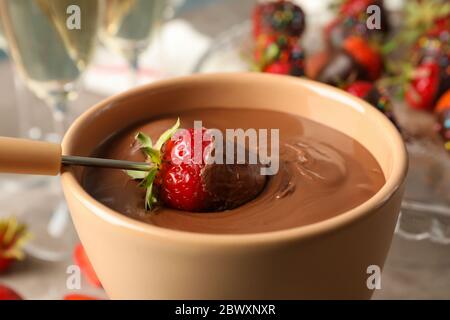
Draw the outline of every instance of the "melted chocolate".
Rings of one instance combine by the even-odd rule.
[[[131,217],[160,227],[202,233],[233,234],[254,233],[286,229],[314,223],[336,216],[357,206],[368,200],[381,188],[385,181],[381,168],[371,154],[357,141],[335,130],[310,120],[286,113],[261,110],[211,108],[207,110],[187,110],[181,114],[163,116],[158,119],[152,119],[143,124],[134,125],[124,132],[120,132],[100,146],[94,155],[100,157],[138,161],[145,161],[144,155],[136,148],[132,148],[136,131],[143,131],[156,140],[163,131],[172,126],[178,115],[182,121],[182,127],[186,128],[193,127],[193,120],[202,120],[204,127],[223,130],[240,128],[271,129],[280,129],[280,167],[277,174],[269,177],[264,189],[252,200],[234,209],[220,212],[200,213],[183,212],[162,207],[150,212],[144,210],[144,190],[121,170],[101,169],[86,169],[84,184],[89,193],[96,199],[119,212]],[[239,197],[247,196],[236,193],[228,193],[229,201],[239,201]],[[224,166],[222,170],[214,171],[214,176],[207,177],[220,182],[220,172],[228,170]],[[256,193],[253,189],[248,193]]]

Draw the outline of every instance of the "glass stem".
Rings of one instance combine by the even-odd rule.
[[[57,136],[59,140],[58,142],[61,142],[66,130],[68,125],[67,121],[68,105],[68,101],[66,97],[57,97],[51,104],[51,110],[53,118],[53,122],[54,132]]]
[[[131,85],[133,87],[137,85],[138,85],[139,67],[140,67],[139,62],[140,51],[136,48],[134,48],[131,54],[131,56],[129,60],[130,65]]]

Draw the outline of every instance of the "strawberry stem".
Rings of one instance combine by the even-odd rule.
[[[178,118],[175,124],[169,129],[164,132],[158,139],[154,146],[151,139],[146,133],[138,132],[135,137],[137,143],[138,143],[141,150],[147,157],[146,161],[155,165],[147,172],[129,170],[124,172],[134,180],[141,180],[140,185],[141,187],[146,188],[145,203],[145,208],[147,211],[152,209],[153,205],[158,202],[153,193],[153,184],[162,162],[161,149],[164,144],[169,141],[179,128],[180,124],[180,119]]]

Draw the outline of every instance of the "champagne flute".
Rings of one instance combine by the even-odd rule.
[[[67,113],[69,101],[75,98],[77,81],[88,64],[93,54],[100,23],[101,0],[0,0],[0,20],[11,57],[20,76],[31,91],[48,105],[52,112],[56,139],[60,139],[65,132]],[[43,185],[38,193],[25,190],[27,200],[20,203],[21,207],[30,206],[22,217],[29,221],[30,228],[34,235],[34,240],[30,251],[39,257],[49,260],[57,260],[62,258],[69,252],[67,247],[75,238],[69,222],[67,210],[58,187],[55,183],[48,185]],[[79,24],[69,24],[78,20]]]
[[[55,124],[55,129],[58,134],[63,135],[65,128],[64,122],[67,109],[68,101],[75,97],[75,89],[76,81],[84,70],[92,55],[96,37],[100,10],[99,1],[83,0],[0,0],[0,15],[11,55],[16,65],[18,71],[28,86],[37,96],[45,101],[52,108]],[[80,10],[80,20],[82,24],[80,29],[69,29],[67,22],[68,17],[67,8],[72,5],[76,5]]]
[[[133,86],[138,83],[139,58],[154,38],[159,27],[164,19],[164,15],[168,6],[167,0],[104,0],[105,12],[100,33],[100,37],[103,43],[109,48],[123,56],[127,61],[131,69],[131,82]]]

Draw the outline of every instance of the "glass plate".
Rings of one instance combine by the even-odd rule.
[[[409,137],[406,142],[409,155],[409,171],[407,179],[405,195],[396,231],[400,235],[407,239],[414,240],[420,240],[429,239],[434,242],[445,244],[450,244],[450,157],[444,150],[443,146],[435,141],[436,137],[432,138],[423,138]],[[251,21],[246,21],[231,28],[216,38],[209,49],[198,61],[193,71],[197,73],[230,72],[249,71],[249,65],[248,58],[251,54]],[[394,101],[394,111],[400,110],[402,123],[417,121],[418,114],[413,116],[417,119],[412,119],[412,115],[405,112],[406,107]],[[318,44],[305,45],[311,37],[307,37],[303,44],[306,50],[313,48],[317,48]]]

